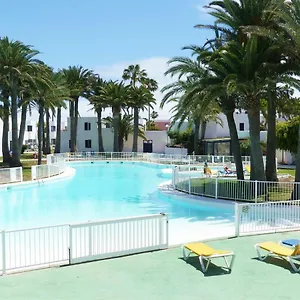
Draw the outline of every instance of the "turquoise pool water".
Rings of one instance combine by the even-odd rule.
[[[71,163],[70,166],[76,169],[76,175],[71,178],[43,184],[8,188],[10,189],[0,189],[0,229],[14,229],[91,221],[103,219],[143,215],[164,212],[169,214],[170,219],[183,219],[189,222],[215,220],[213,221],[233,220],[234,214],[234,205],[218,203],[213,200],[192,202],[186,201],[181,198],[168,196],[158,191],[157,185],[172,178],[165,178],[172,175],[163,174],[162,170],[168,166],[143,163],[123,162],[112,162],[108,163],[102,162]]]

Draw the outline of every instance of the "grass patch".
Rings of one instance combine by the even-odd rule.
[[[285,174],[293,176],[295,176],[295,169],[278,169],[277,173],[280,174]]]

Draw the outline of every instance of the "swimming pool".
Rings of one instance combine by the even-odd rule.
[[[192,233],[181,230],[196,232],[198,237],[201,231],[208,234],[208,229],[204,225],[217,225],[217,227],[209,227],[214,231],[221,227],[232,226],[234,219],[234,207],[231,203],[202,200],[183,197],[165,194],[157,189],[158,185],[171,179],[171,174],[168,180],[164,171],[168,166],[145,163],[129,162],[93,162],[70,163],[71,167],[76,169],[76,175],[68,179],[36,185],[17,187],[0,190],[0,228],[8,230],[13,229],[44,226],[59,224],[93,221],[104,219],[134,216],[164,212],[169,214],[170,225],[173,229],[174,239],[179,232],[187,237]],[[195,227],[195,224],[204,226]]]

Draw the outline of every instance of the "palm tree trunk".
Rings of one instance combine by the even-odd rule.
[[[69,105],[70,115],[70,150],[71,152],[75,152],[74,141],[74,129],[75,119],[74,121],[75,108],[74,101],[70,101]]]
[[[26,126],[27,109],[28,105],[26,104],[25,103],[22,107],[21,116],[21,120],[19,132],[19,149],[21,155],[23,145],[25,132]]]
[[[118,135],[119,128],[120,112],[120,108],[118,107],[113,107],[113,119],[114,137],[114,148],[113,146],[114,152],[119,152],[119,133]]]
[[[60,153],[61,143],[61,109],[60,105],[57,109],[57,120],[56,129],[56,133],[55,148],[54,153]]]
[[[266,181],[278,181],[277,175],[276,164],[276,143],[277,145],[276,138],[276,97],[277,99],[276,90],[276,84],[270,83],[268,86],[268,102],[267,125],[267,142],[266,165]]]
[[[232,151],[234,158],[236,169],[237,179],[242,180],[244,180],[243,164],[242,163],[241,152],[239,140],[236,126],[234,118],[234,110],[230,110],[232,111],[226,111],[225,114],[227,121],[229,129],[230,134]]]
[[[203,140],[205,139],[205,135],[207,126],[207,122],[203,121],[205,122],[201,122],[200,131],[200,144],[198,148],[199,148],[199,155],[201,152],[204,153],[204,144]]]
[[[75,101],[74,118],[74,137],[73,135],[74,143],[73,141],[74,145],[74,151],[76,152],[78,151],[77,140],[78,125],[79,109],[79,97],[77,97]]]
[[[9,139],[8,134],[9,136],[9,106],[8,97],[6,97],[4,96],[5,99],[3,105],[4,110],[3,121],[3,126],[2,143],[3,163],[6,164],[11,164],[11,159],[9,147]]]
[[[265,181],[265,176],[263,160],[262,151],[260,141],[260,109],[259,105],[255,106],[254,104],[252,107],[248,109],[248,114],[249,126],[251,146],[251,159],[253,162],[253,168],[251,168],[251,178],[254,180]],[[251,102],[251,98],[249,102]]]
[[[132,152],[137,152],[138,144],[138,138],[139,122],[139,111],[138,107],[134,107],[134,118],[133,139],[133,143]]]
[[[19,141],[18,136],[18,105],[17,101],[18,101],[17,89],[17,85],[13,80],[11,87],[11,111],[12,131],[12,150],[11,167],[18,167],[22,165],[20,159]]]
[[[296,167],[295,178],[295,182],[300,182],[300,124],[298,127],[298,142],[297,146],[296,161]],[[291,200],[299,199],[300,197],[300,185],[298,184],[294,184],[294,189],[291,196]]]
[[[199,137],[200,125],[200,121],[198,120],[194,120],[194,138],[193,142],[194,144],[194,148],[193,146],[195,154],[198,155],[200,154],[199,147]]]
[[[100,107],[99,109],[98,107],[96,111],[97,115],[98,132],[98,146],[99,152],[103,152],[105,151],[104,148],[103,144],[102,129],[102,108]]]
[[[42,154],[43,140],[44,116],[44,112],[43,105],[41,104],[39,104],[39,112],[38,129],[38,165],[40,165],[42,160]]]
[[[50,116],[49,109],[46,109],[46,118],[45,135],[45,150],[44,154],[49,154],[51,153],[50,144]]]
[[[124,137],[122,136],[118,136],[119,150],[119,152],[122,152],[124,147]]]

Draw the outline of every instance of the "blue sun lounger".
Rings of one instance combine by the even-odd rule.
[[[291,247],[296,247],[299,243],[300,245],[300,240],[296,239],[285,239],[287,240],[282,240],[281,243],[283,245]]]

